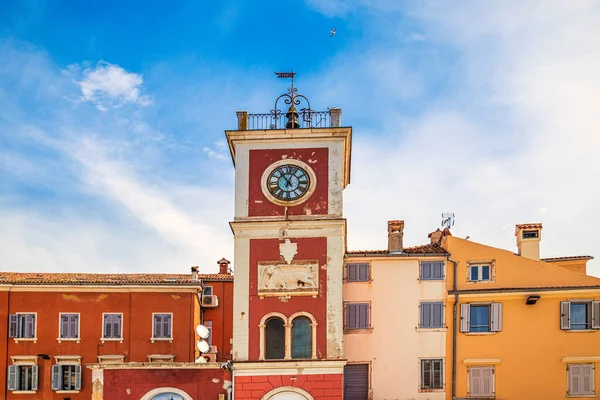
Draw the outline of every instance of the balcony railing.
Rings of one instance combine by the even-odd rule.
[[[292,128],[288,123],[289,121],[285,113],[280,112],[274,113],[275,112],[260,114],[249,114],[245,111],[237,111],[238,123],[238,130],[259,130],[282,129],[288,129]],[[331,108],[327,111],[315,111],[307,109],[302,109],[298,111],[297,126],[292,129],[318,128],[337,127],[341,126],[341,108]]]

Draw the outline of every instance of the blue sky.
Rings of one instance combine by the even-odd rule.
[[[202,272],[215,271],[220,257],[232,258],[232,239],[228,224],[233,214],[233,167],[225,146],[223,130],[236,127],[235,111],[267,112],[287,84],[275,78],[273,71],[297,70],[297,85],[317,110],[335,106],[343,108],[343,123],[354,127],[352,181],[344,197],[350,249],[385,248],[387,219],[406,219],[406,244],[423,244],[439,224],[441,212],[456,212],[456,235],[515,251],[514,224],[543,221],[542,253],[545,257],[600,253],[595,233],[600,224],[599,203],[600,99],[600,5],[593,0],[465,1],[306,0],[302,1],[142,2],[0,1],[0,257],[4,270],[188,272],[190,265],[200,265]],[[600,265],[593,261],[589,272],[600,276]]]

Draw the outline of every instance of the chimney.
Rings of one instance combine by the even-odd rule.
[[[199,267],[197,266],[192,266],[191,268],[192,276],[192,280],[194,281],[198,281],[198,273]]]
[[[230,274],[229,270],[229,266],[230,262],[224,258],[223,258],[217,262],[219,265],[219,274],[221,274],[225,275]]]
[[[443,245],[444,239],[448,236],[452,236],[452,233],[449,228],[445,227],[443,231],[438,228],[436,231],[432,232],[428,235],[428,238],[430,238],[430,243],[432,244]]]
[[[393,253],[403,252],[403,238],[404,220],[392,220],[388,222],[388,252]]]
[[[535,260],[540,260],[540,245],[542,225],[541,223],[529,223],[525,224],[516,224],[515,235],[517,239],[518,255]]]

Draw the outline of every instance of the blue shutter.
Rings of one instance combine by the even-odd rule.
[[[10,314],[9,317],[9,337],[12,338],[17,338],[18,336],[18,316],[15,314]]]
[[[25,315],[25,333],[24,337],[27,338],[35,338],[35,315],[33,314],[29,314]]]
[[[8,368],[8,390],[10,391],[14,391],[19,390],[20,374],[20,367],[17,365],[10,365]]]
[[[369,276],[369,264],[359,264],[358,267],[358,280],[361,281],[369,281],[370,277]]]
[[[422,262],[421,265],[421,279],[427,280],[432,279],[431,263],[429,262]]]
[[[359,304],[358,307],[359,315],[358,324],[360,329],[368,329],[370,326],[370,315],[369,309],[370,305],[368,304]]]
[[[358,312],[357,309],[357,304],[347,304],[346,307],[346,329],[356,329],[357,327],[357,322],[358,318],[357,317]]]
[[[439,328],[443,326],[443,303],[432,303],[432,322],[431,326],[437,328]]]
[[[103,332],[103,337],[106,338],[111,338],[113,337],[111,319],[112,315],[108,314],[109,315],[104,315]]]
[[[156,314],[155,316],[154,314],[154,336],[155,338],[159,338],[162,337],[162,325],[161,323],[162,319],[160,314]]]
[[[81,365],[75,365],[75,390],[80,390],[81,388],[82,372]]]
[[[356,264],[348,264],[347,267],[347,280],[350,281],[356,281],[358,273]]]
[[[433,265],[433,279],[443,279],[443,263],[441,262],[434,262]]]
[[[163,317],[164,326],[163,330],[164,329],[163,333],[165,338],[170,338],[172,337],[171,326],[171,315],[166,315],[166,313]]]
[[[33,365],[31,369],[32,373],[31,380],[31,390],[36,391],[38,390],[38,367],[37,365]]]
[[[122,316],[120,315],[116,315],[116,313],[113,317],[113,334],[115,338],[121,338],[123,337],[122,332]]]
[[[70,332],[71,338],[78,338],[79,336],[79,331],[78,327],[79,323],[79,315],[75,314],[73,314],[69,317],[71,317],[70,326],[71,327]]]
[[[69,328],[68,320],[68,316],[64,314],[60,316],[60,338],[68,338]]]
[[[430,328],[431,326],[431,304],[429,303],[421,303],[421,327],[424,328]]]
[[[62,385],[62,366],[57,364],[58,365],[52,365],[52,379],[51,386],[53,391],[61,390],[62,388],[61,383]]]

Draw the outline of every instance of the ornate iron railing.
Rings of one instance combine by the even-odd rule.
[[[277,113],[252,114],[248,114],[248,130],[284,129],[286,129],[286,124],[288,121],[287,115],[279,110]],[[298,112],[299,117],[298,118],[299,128],[314,128],[331,127],[330,111],[317,111],[302,109]]]

